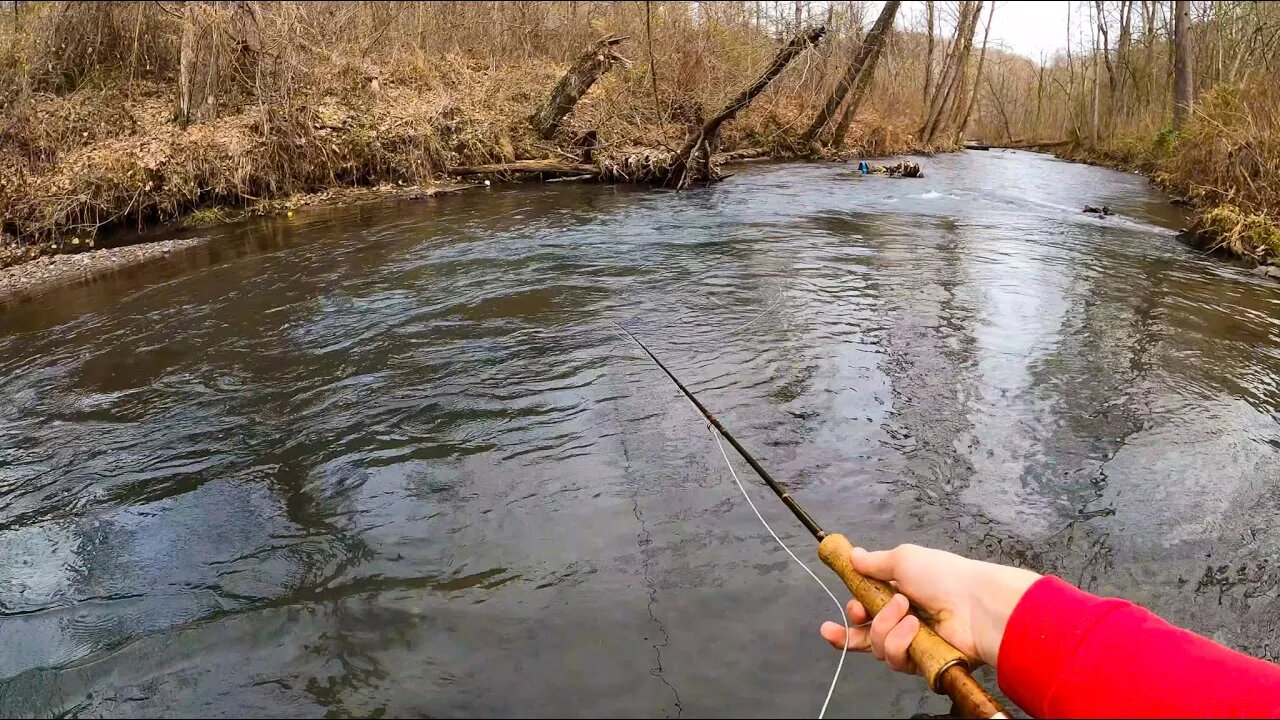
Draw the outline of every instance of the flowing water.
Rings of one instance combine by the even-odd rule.
[[[858,176],[845,164],[752,165],[714,188],[675,192],[571,184],[493,188],[424,202],[327,210],[215,232],[213,243],[163,264],[5,309],[0,334],[0,715],[425,715],[814,716],[837,658],[816,634],[831,602],[774,544],[739,495],[704,424],[665,377],[612,329],[616,319],[642,336],[823,524],[873,548],[912,541],[1058,574],[1095,592],[1124,594],[1193,629],[1270,660],[1280,655],[1280,286],[1187,249],[1174,236],[1182,218],[1143,178],[1024,153],[974,152],[929,158],[921,181]],[[834,698],[832,715],[899,716],[947,708],[918,682],[856,656]],[[805,559],[813,542],[764,488],[751,482],[763,512]],[[1083,204],[1108,204],[1120,215],[1105,219],[1081,214]]]

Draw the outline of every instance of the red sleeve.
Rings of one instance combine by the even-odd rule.
[[[1176,628],[1145,609],[1121,599],[1095,597],[1051,576],[1035,582],[1017,605],[1007,625],[998,657],[998,681],[1005,694],[1033,717],[1280,717],[1280,666],[1233,651],[1186,630]]]

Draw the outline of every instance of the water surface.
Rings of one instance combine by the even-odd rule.
[[[738,493],[705,426],[665,378],[612,330],[617,319],[645,339],[825,525],[873,548],[912,541],[1058,574],[1095,592],[1125,594],[1183,625],[1270,660],[1280,654],[1280,382],[1280,286],[1191,251],[1173,238],[1182,218],[1143,178],[1024,153],[974,152],[929,158],[921,181],[858,176],[842,163],[744,167],[722,185],[683,193],[571,184],[493,189],[425,202],[321,211],[221,231],[210,245],[167,264],[6,309],[0,330],[0,715],[325,715],[814,716],[836,658],[815,633],[830,603],[771,541]],[[833,716],[898,716],[946,710],[920,683],[855,657],[833,701]],[[751,487],[771,523],[810,558],[810,539],[762,487]],[[1120,216],[1104,219],[1080,214],[1083,204],[1109,204]]]

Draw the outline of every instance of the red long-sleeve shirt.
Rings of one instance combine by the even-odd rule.
[[[1014,610],[1005,631],[998,657],[998,681],[1005,694],[1033,717],[1280,717],[1280,666],[1233,651],[1193,633],[1170,625],[1145,609],[1121,599],[1095,597],[1054,577],[1044,577],[1031,586]]]

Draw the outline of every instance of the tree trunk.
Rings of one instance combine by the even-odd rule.
[[[1192,78],[1191,74],[1192,64],[1190,45],[1190,37],[1189,0],[1175,0],[1174,37],[1174,77],[1175,89],[1173,123],[1174,129],[1182,129],[1192,108],[1193,99]]]
[[[978,1],[973,11],[973,26],[968,35],[969,40],[964,52],[958,72],[956,86],[951,98],[949,105],[945,108],[935,132],[935,137],[944,129],[958,126],[969,95],[969,76],[972,63],[972,37],[976,32],[976,26],[982,7],[982,2]]]
[[[987,76],[986,80],[997,110],[1000,114],[1005,132],[1005,142],[1009,143],[1013,142],[1013,135],[1010,121],[1007,113],[1004,107],[1004,100],[1000,93],[997,92],[990,78]]]
[[[662,110],[659,97],[655,58],[653,47],[650,0],[645,0],[645,25],[650,77],[653,96],[655,105],[654,110],[659,116],[665,119],[665,115]]]
[[[1099,104],[1100,92],[1098,50],[1098,30],[1096,25],[1093,29],[1093,38],[1094,50],[1091,58],[1093,73],[1092,122],[1091,131],[1091,145],[1096,148],[1099,140]],[[1094,25],[1094,20],[1090,19],[1091,25]]]
[[[934,88],[920,132],[921,142],[927,144],[932,138],[941,113],[946,103],[948,94],[952,89],[957,60],[962,44],[961,39],[968,21],[969,14],[968,5],[962,3],[960,6],[956,34],[952,41],[950,49],[944,57],[942,68]]]
[[[838,149],[842,147],[850,125],[874,79],[876,67],[888,34],[892,27],[892,17],[881,34],[877,34],[879,20],[863,41],[863,48],[873,46],[858,73],[853,90],[846,103],[833,137],[832,146]],[[890,5],[895,5],[894,12],[900,3],[887,3],[885,7],[886,12]]]
[[[532,119],[533,126],[542,138],[549,139],[557,132],[563,119],[571,112],[577,103],[603,74],[616,65],[630,65],[628,60],[614,52],[613,47],[625,41],[629,37],[609,36],[596,42],[576,59],[556,86],[548,100]]]
[[[180,43],[179,80],[179,96],[178,119],[180,127],[186,130],[192,119],[192,92],[194,81],[194,70],[196,37],[195,26],[195,13],[196,9],[193,2],[185,2],[183,6],[182,19],[182,31]]]
[[[1156,37],[1155,32],[1155,0],[1143,0],[1142,9],[1144,45],[1144,62],[1143,91],[1140,100],[1145,104],[1149,101],[1152,94],[1152,89],[1154,70]]]
[[[1108,78],[1108,107],[1106,115],[1106,128],[1108,133],[1114,133],[1116,105],[1119,101],[1118,88],[1118,74],[1113,64],[1110,51],[1108,27],[1106,23],[1105,8],[1103,0],[1096,0],[1098,29],[1101,42],[1100,50],[1105,64]]]
[[[989,11],[981,49],[972,93],[957,132],[958,139],[962,140],[980,92],[980,87],[983,75],[987,48],[996,2],[992,2]]]
[[[484,165],[452,167],[447,170],[449,174],[460,176],[487,175],[507,175],[517,173],[536,173],[554,175],[571,175],[594,174],[599,172],[599,168],[593,164],[579,163],[551,160],[517,160],[506,163]]]
[[[888,0],[882,9],[870,32],[864,37],[858,54],[842,76],[821,110],[802,138],[802,144],[807,146],[813,142],[839,109],[849,91],[853,88],[864,65],[870,63],[873,69],[878,58],[884,38],[891,26],[897,11],[901,4],[901,0]]]
[[[1078,124],[1076,120],[1073,101],[1075,82],[1075,67],[1072,55],[1072,44],[1071,5],[1069,1],[1066,6],[1066,16],[1067,42],[1065,47],[1068,73],[1068,82],[1065,91],[1064,103],[1066,107],[1066,115],[1063,119],[1062,131],[1065,135],[1068,118],[1075,127],[1078,136]]]
[[[779,51],[768,68],[750,85],[742,90],[696,132],[689,137],[675,158],[668,176],[667,182],[679,188],[686,187],[699,177],[711,179],[714,175],[711,165],[713,148],[720,126],[733,118],[767,88],[770,82],[784,71],[791,61],[809,47],[819,42],[826,32],[826,27],[819,26],[797,34]]]
[[[960,82],[970,52],[978,14],[981,8],[981,3],[962,3],[960,20],[958,24],[956,38],[935,92],[935,98],[931,104],[930,115],[921,133],[921,141],[926,144],[930,143],[944,124]]]
[[[923,106],[927,111],[933,88],[933,65],[935,50],[935,9],[933,0],[927,0],[926,5],[927,31],[927,52],[925,64],[925,77],[923,95]]]
[[[1042,117],[1043,105],[1043,99],[1045,87],[1045,76],[1046,64],[1043,59],[1043,54],[1038,72],[1036,110],[1035,118],[1032,126],[1037,133],[1039,130]]]
[[[1118,95],[1112,98],[1112,102],[1122,117],[1129,118],[1129,106],[1128,97],[1132,80],[1133,71],[1130,57],[1132,42],[1132,18],[1133,0],[1121,0],[1121,20],[1117,48],[1117,62],[1121,65],[1120,80],[1118,87]]]

